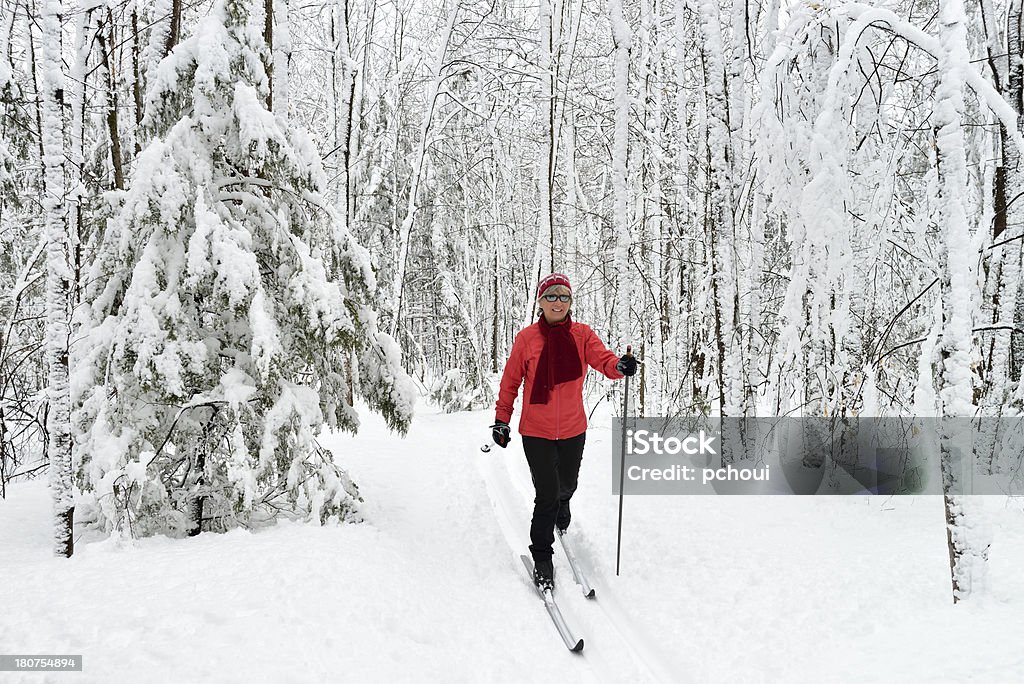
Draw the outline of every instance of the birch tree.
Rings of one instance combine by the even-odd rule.
[[[333,8],[331,26],[333,43],[331,85],[336,106],[332,108],[334,116],[334,156],[338,170],[336,207],[343,225],[348,229],[352,230],[352,201],[350,171],[351,163],[353,118],[355,102],[355,83],[356,69],[351,55],[348,0],[338,0]]]
[[[699,5],[703,36],[704,88],[708,121],[707,160],[710,176],[704,227],[710,273],[710,295],[714,330],[716,383],[718,394],[718,413],[722,416],[735,414],[737,407],[734,378],[731,371],[734,367],[732,338],[735,327],[735,284],[733,252],[735,233],[733,209],[730,136],[724,49],[718,3],[711,0],[703,0]]]
[[[961,120],[964,110],[964,73],[970,62],[966,40],[966,20],[962,0],[944,0],[940,3],[938,68],[940,74],[933,119],[935,125],[940,227],[944,248],[939,254],[942,312],[942,331],[936,363],[942,418],[970,417],[974,412],[974,365],[978,356],[974,338],[974,313],[978,300],[973,237],[962,197],[967,183],[965,143]],[[954,420],[944,420],[940,441],[945,510],[954,603],[984,589],[988,543],[973,537],[964,494],[963,468],[974,468],[974,448],[968,432],[956,429]]]
[[[631,223],[629,212],[628,166],[630,111],[629,80],[629,69],[632,46],[632,31],[624,15],[621,0],[609,0],[608,7],[614,45],[613,72],[614,129],[611,150],[612,182],[614,197],[612,226],[615,238],[611,263],[612,273],[612,290],[615,294],[612,319],[612,334],[613,346],[623,349],[630,340],[630,276],[628,272],[628,259],[631,242]]]
[[[65,176],[65,127],[62,112],[65,102],[66,85],[63,71],[62,32],[65,8],[59,0],[46,0],[41,7],[39,57],[41,142],[43,153],[45,188],[44,200],[46,248],[46,285],[45,306],[46,326],[45,349],[48,384],[47,430],[50,482],[54,506],[54,539],[56,555],[70,557],[74,550],[73,527],[75,510],[72,477],[72,456],[68,356],[68,303],[71,275],[68,259],[68,218]]]

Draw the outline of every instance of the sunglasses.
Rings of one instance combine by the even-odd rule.
[[[548,302],[556,302],[554,301],[569,302],[571,299],[571,295],[567,295],[563,294],[559,295],[553,294],[543,295],[543,299]]]

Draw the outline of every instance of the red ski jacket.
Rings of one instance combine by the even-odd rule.
[[[571,321],[571,332],[581,359],[585,363],[584,372],[578,379],[556,385],[552,390],[547,404],[529,404],[537,366],[544,344],[544,337],[539,328],[540,319],[535,323],[521,330],[516,337],[502,376],[496,407],[496,420],[509,423],[519,388],[525,378],[524,398],[518,432],[522,435],[553,439],[567,439],[583,433],[587,426],[582,391],[588,365],[611,379],[618,379],[624,377],[615,367],[620,358],[607,348],[594,331],[587,325]]]

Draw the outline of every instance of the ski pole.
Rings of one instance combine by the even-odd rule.
[[[626,417],[628,410],[629,382],[630,375],[625,376],[623,403],[621,433],[619,497],[617,535],[616,560],[616,576],[619,576],[622,524],[624,489],[624,479],[626,447]],[[631,346],[628,344],[625,356],[631,357]]]

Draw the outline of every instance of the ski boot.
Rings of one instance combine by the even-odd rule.
[[[553,574],[553,565],[552,561],[549,557],[548,559],[534,559],[534,583],[541,592],[548,590],[553,591],[554,587]]]

